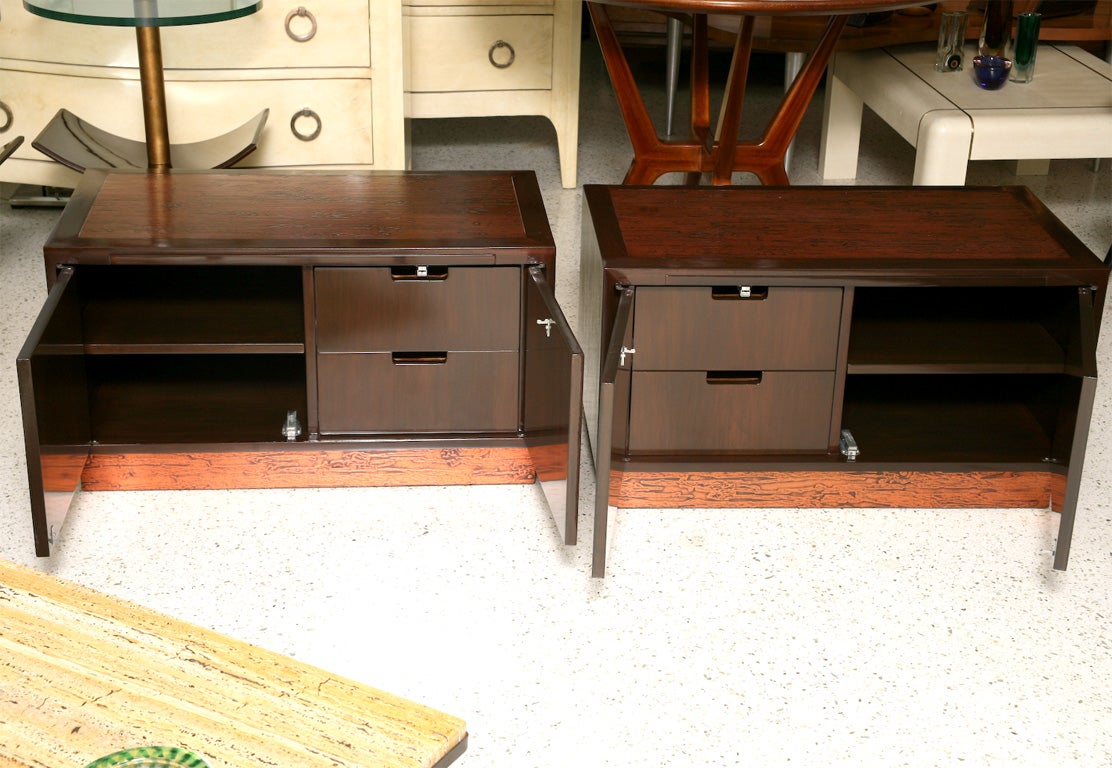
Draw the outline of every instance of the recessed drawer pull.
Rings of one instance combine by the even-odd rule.
[[[405,266],[391,267],[391,279],[396,281],[409,280],[418,280],[439,281],[448,279],[449,268],[445,266],[437,266],[415,265],[413,266]]]
[[[768,298],[768,286],[715,286],[711,288],[713,300],[763,300]]]
[[[708,371],[706,375],[706,383],[713,385],[720,385],[724,384],[735,385],[757,385],[761,383],[763,376],[763,371],[737,371],[719,370],[717,371]]]
[[[414,351],[410,352],[392,352],[392,363],[395,365],[442,365],[446,363],[447,359],[447,351]]]

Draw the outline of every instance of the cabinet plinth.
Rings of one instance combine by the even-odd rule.
[[[1066,567],[1096,381],[1096,339],[1109,271],[1027,188],[691,188],[586,186],[581,291],[586,320],[588,424],[598,463],[593,573],[604,575],[609,507],[1050,507],[1062,513],[1054,566]]]
[[[558,523],[564,542],[574,543],[583,356],[551,291],[556,250],[533,172],[469,173],[231,171],[147,173],[90,171],[83,177],[44,250],[50,294],[17,360],[25,429],[36,551],[48,555],[77,486],[89,489],[366,486],[416,484],[537,483],[549,498],[560,484]],[[542,324],[550,331],[538,337],[532,326]]]

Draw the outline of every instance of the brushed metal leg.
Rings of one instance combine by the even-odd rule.
[[[665,131],[666,135],[673,135],[673,123],[674,107],[678,83],[679,67],[682,50],[682,42],[684,25],[681,21],[671,17],[667,18],[666,36],[666,124]]]

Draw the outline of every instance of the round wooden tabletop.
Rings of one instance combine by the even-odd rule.
[[[892,0],[591,0],[602,4],[642,8],[652,10],[694,13],[715,13],[753,15],[809,15],[827,16],[892,10],[928,4],[926,0],[920,0],[916,2]]]

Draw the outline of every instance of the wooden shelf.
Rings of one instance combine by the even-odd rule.
[[[95,354],[301,354],[305,351],[301,277],[299,269],[236,267],[116,267],[81,270],[86,353]]]
[[[1067,462],[1068,456],[1054,456],[1055,445],[1070,444],[1054,432],[1061,427],[1061,409],[1076,396],[1077,381],[1071,377],[1046,375],[922,376],[850,376],[847,380],[842,425],[852,433],[860,449],[861,462],[921,463],[926,464],[941,462],[962,464]]]
[[[939,288],[859,288],[855,292],[847,361],[849,374],[930,373],[972,374],[985,373],[1064,373],[1069,369],[1067,347],[1079,320],[1077,288],[1021,287],[1002,288],[984,287]]]
[[[99,356],[87,358],[92,432],[99,444],[130,444],[240,442],[274,442],[282,440],[281,430],[288,410],[297,410],[303,419],[306,413],[305,363],[302,357],[286,355],[216,356],[143,356]]]
[[[973,322],[949,318],[903,320],[863,319],[854,321],[851,332],[847,372],[851,374],[949,373],[958,374],[993,373],[1062,373],[1065,369],[1065,353],[1043,325],[1034,321],[984,320]]]

